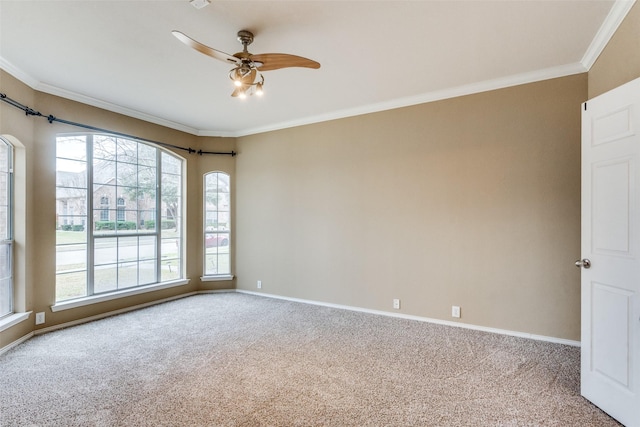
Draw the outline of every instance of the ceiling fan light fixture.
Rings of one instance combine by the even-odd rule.
[[[242,99],[255,94],[262,97],[263,93],[264,77],[258,70],[255,64],[249,61],[244,62],[229,71],[229,76],[236,88],[232,94],[232,96],[242,98]]]
[[[236,87],[241,87],[243,84],[243,80],[245,73],[244,73],[242,68],[238,67],[237,67],[233,69],[232,69],[229,74],[230,79],[231,79]]]

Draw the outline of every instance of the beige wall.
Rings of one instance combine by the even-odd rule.
[[[579,340],[579,273],[572,262],[579,257],[580,147],[580,103],[586,100],[587,78],[585,74],[374,114],[239,138],[237,168],[237,220],[238,288],[256,291],[256,280],[262,280],[262,292],[392,312],[392,298],[401,298],[403,314],[450,320],[451,305],[461,305],[464,323]]]
[[[14,198],[18,208],[15,213],[14,276],[14,281],[21,284],[14,302],[17,310],[22,311],[29,310],[33,303],[33,267],[29,261],[35,257],[35,248],[32,243],[35,238],[34,230],[29,225],[33,223],[35,207],[33,196],[33,178],[35,167],[33,160],[27,153],[32,152],[34,147],[34,130],[30,119],[22,112],[0,101],[0,134],[8,139],[16,147],[15,154],[16,168],[24,167],[15,177],[15,188],[22,191],[16,192]],[[33,105],[35,95],[30,88],[0,70],[0,93],[12,92],[21,99],[23,104]],[[24,336],[33,330],[33,315],[30,319],[0,333],[0,348]]]
[[[589,98],[592,98],[616,87],[640,77],[640,2],[637,2],[632,8],[589,72]]]
[[[450,320],[450,305],[462,305],[462,322],[575,340],[580,340],[579,272],[571,263],[579,257],[580,191],[580,103],[640,76],[640,5],[635,4],[588,74],[549,81],[382,113],[240,138],[238,164],[238,288],[256,291],[256,279],[263,282],[262,292],[389,311],[393,297],[402,299],[401,313]]]

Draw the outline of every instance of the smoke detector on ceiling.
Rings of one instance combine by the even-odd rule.
[[[210,4],[210,0],[190,0],[190,3],[193,7],[197,9],[201,9],[205,7]]]

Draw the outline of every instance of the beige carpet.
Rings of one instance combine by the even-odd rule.
[[[199,295],[39,336],[0,356],[0,426],[617,426],[616,422],[579,395],[579,348],[462,329],[240,294]]]

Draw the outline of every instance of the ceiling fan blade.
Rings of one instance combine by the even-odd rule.
[[[203,44],[193,39],[179,31],[173,29],[172,33],[176,38],[186,45],[194,49],[199,52],[214,58],[228,63],[239,64],[240,60],[233,56],[218,50],[214,49]]]
[[[262,65],[257,67],[259,71],[267,71],[291,67],[301,67],[317,69],[321,67],[318,62],[302,57],[294,55],[277,53],[268,53],[266,54],[256,54],[251,56],[251,60],[257,63],[262,63]]]

